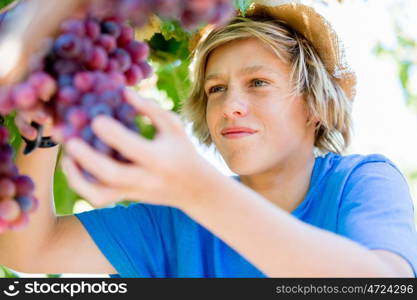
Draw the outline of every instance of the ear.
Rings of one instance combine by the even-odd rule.
[[[320,120],[318,116],[314,116],[312,112],[311,111],[308,115],[308,117],[306,123],[307,126],[313,126],[315,127],[319,124]]]

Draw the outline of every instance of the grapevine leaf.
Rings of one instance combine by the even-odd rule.
[[[178,41],[189,39],[190,35],[189,33],[185,31],[177,21],[163,21],[165,22],[161,23],[160,31],[163,36],[166,40],[174,39]]]
[[[245,16],[246,12],[248,9],[251,3],[251,1],[249,0],[234,0],[234,6],[241,11],[242,15]]]
[[[13,0],[0,0],[0,8],[1,10],[4,6],[5,7],[11,3],[15,1]]]
[[[78,195],[68,186],[67,180],[61,168],[59,167],[55,170],[54,182],[54,195],[56,211],[57,215],[63,215],[72,214],[74,205],[77,199],[79,199]]]
[[[158,89],[165,91],[168,97],[172,100],[174,104],[173,111],[178,112],[182,101],[184,101],[188,94],[190,89],[191,85],[188,75],[189,71],[189,60],[180,61],[180,60],[176,62],[177,63],[162,66],[157,70],[157,74],[158,78],[157,85]]]

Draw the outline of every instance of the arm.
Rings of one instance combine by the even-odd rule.
[[[59,147],[43,149],[38,149],[26,156],[22,154],[23,150],[23,145],[17,154],[16,162],[21,173],[28,175],[32,178],[36,186],[35,195],[39,201],[39,208],[29,215],[30,220],[28,225],[20,231],[9,231],[0,235],[0,263],[17,271],[29,273],[116,273],[114,269],[99,250],[82,225],[75,216],[56,217],[53,199],[53,178]]]
[[[341,236],[312,226],[304,223],[282,210],[251,190],[240,184],[217,174],[215,170],[208,170],[204,177],[204,185],[195,186],[194,194],[199,196],[188,200],[189,205],[185,208],[186,212],[239,252],[267,275],[273,277],[390,277],[413,276],[411,269],[404,260],[386,251],[371,251],[357,243]],[[216,189],[206,188],[215,185]]]

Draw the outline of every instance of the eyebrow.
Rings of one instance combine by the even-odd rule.
[[[271,68],[260,65],[253,65],[255,66],[251,66],[240,69],[238,73],[240,75],[246,74],[250,74],[256,72],[260,70],[266,71],[270,73],[275,73],[273,74],[279,75],[279,73]],[[211,73],[205,77],[205,82],[215,79],[217,79],[221,76],[217,73]]]

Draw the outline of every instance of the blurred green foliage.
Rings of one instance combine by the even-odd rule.
[[[417,41],[411,37],[406,35],[399,25],[395,26],[396,36],[396,42],[395,46],[388,47],[379,42],[374,49],[375,55],[383,57],[387,57],[393,60],[397,66],[398,78],[401,85],[404,97],[410,109],[417,113],[417,91],[416,87],[411,85],[416,84],[410,80],[412,72],[416,72],[417,64]]]

